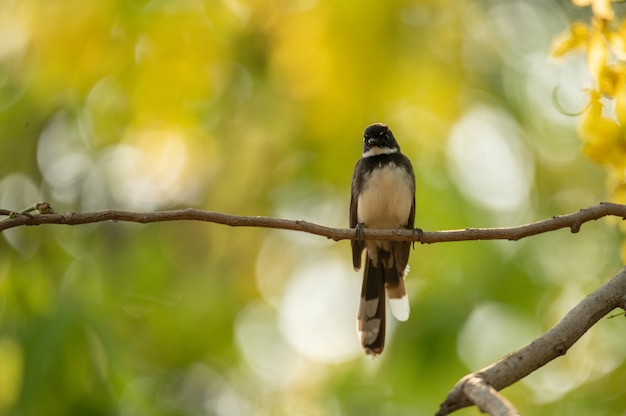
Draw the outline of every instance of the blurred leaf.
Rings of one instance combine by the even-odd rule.
[[[20,393],[19,387],[22,383],[24,360],[24,354],[19,344],[13,339],[7,337],[0,340],[0,366],[3,370],[0,374],[0,410],[4,413],[16,403]]]

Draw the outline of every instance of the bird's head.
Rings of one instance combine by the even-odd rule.
[[[363,157],[400,152],[400,148],[391,131],[386,124],[376,123],[367,127],[364,132]]]

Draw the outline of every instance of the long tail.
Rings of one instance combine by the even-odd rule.
[[[385,340],[385,320],[386,316],[385,293],[386,291],[392,313],[399,321],[405,321],[409,318],[410,309],[404,279],[404,271],[400,274],[395,265],[386,269],[383,265],[376,267],[370,259],[366,256],[361,295],[357,319],[357,328],[362,346],[367,354],[375,356],[383,352]]]
[[[385,337],[385,269],[375,267],[369,257],[366,258],[360,301],[357,319],[357,329],[360,336],[361,344],[367,354],[375,356],[383,352]]]

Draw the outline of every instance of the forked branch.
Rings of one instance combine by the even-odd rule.
[[[447,415],[458,409],[476,404],[467,391],[473,388],[469,383],[475,384],[477,379],[498,391],[520,380],[557,357],[564,355],[575,342],[600,319],[615,308],[625,308],[626,298],[626,268],[623,268],[616,276],[599,288],[569,311],[561,321],[548,331],[525,346],[490,365],[466,376],[459,380],[440,407],[437,416]]]

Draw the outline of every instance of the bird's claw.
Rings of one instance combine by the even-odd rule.
[[[357,241],[362,241],[362,236],[364,229],[364,224],[362,223],[357,223],[355,227],[355,236]]]
[[[417,242],[418,240],[421,244],[421,241],[423,237],[423,230],[420,228],[413,228],[412,231],[414,235],[417,235]],[[412,244],[413,250],[416,241],[413,241]]]

